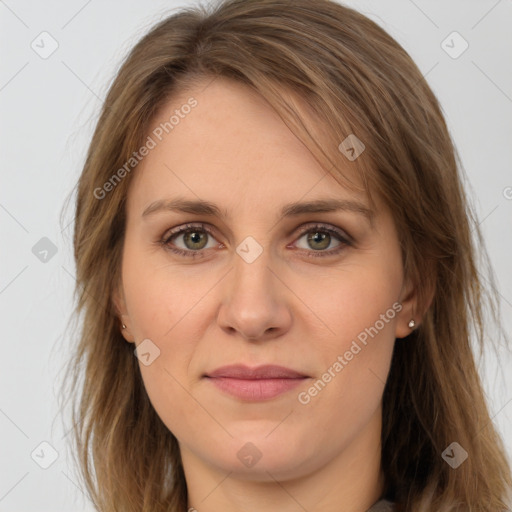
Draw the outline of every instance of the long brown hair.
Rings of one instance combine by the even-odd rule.
[[[73,440],[82,478],[95,506],[103,512],[150,512],[186,510],[187,492],[177,441],[157,415],[146,394],[132,344],[126,343],[120,332],[118,316],[111,298],[119,282],[126,214],[126,194],[136,166],[106,189],[105,185],[145,141],[156,113],[171,96],[196,81],[222,76],[244,83],[263,96],[310,149],[332,176],[348,184],[340,169],[351,164],[359,172],[370,200],[375,193],[391,208],[401,244],[405,272],[418,288],[420,327],[404,340],[397,340],[383,399],[382,465],[385,478],[385,497],[395,501],[401,511],[498,511],[507,508],[506,498],[512,484],[510,468],[487,409],[471,345],[473,339],[483,348],[486,303],[492,313],[498,306],[492,282],[488,293],[482,284],[472,234],[483,245],[473,211],[466,198],[459,161],[436,97],[406,51],[377,24],[354,10],[327,0],[226,0],[210,10],[197,7],[184,10],[161,21],[133,48],[121,67],[106,97],[76,190],[74,249],[77,276],[75,318],[80,318],[79,339],[67,369],[65,394],[73,398]],[[367,147],[358,159],[350,163],[338,146],[352,133]],[[442,452],[455,440],[470,456],[455,470],[442,458]],[[305,100],[300,110],[293,98]]]

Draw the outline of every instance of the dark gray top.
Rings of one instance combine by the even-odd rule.
[[[371,507],[367,512],[394,512],[395,509],[394,504],[386,500],[380,500]]]

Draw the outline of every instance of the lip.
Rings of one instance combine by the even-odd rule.
[[[303,378],[308,376],[304,374],[286,367],[275,365],[263,365],[252,368],[248,366],[240,364],[220,367],[211,372],[207,373],[206,376],[211,377],[222,377],[238,379],[282,379]]]
[[[307,375],[282,366],[272,365],[265,365],[252,368],[244,365],[232,365],[221,367],[203,376],[222,391],[243,400],[254,401],[269,400],[289,391],[297,386],[305,379],[309,378]]]

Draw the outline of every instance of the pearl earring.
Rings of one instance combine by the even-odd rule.
[[[411,329],[413,329],[415,325],[415,320],[413,319],[411,319],[408,324],[408,327]]]
[[[126,325],[124,324],[122,324],[122,328],[125,329],[126,329]]]

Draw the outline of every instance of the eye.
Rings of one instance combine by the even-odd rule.
[[[330,226],[317,224],[312,226],[307,226],[303,228],[302,233],[298,240],[297,244],[300,249],[306,250],[308,256],[317,257],[334,255],[339,253],[347,246],[352,245],[350,237],[340,230]],[[331,243],[338,242],[333,248]],[[299,242],[304,239],[302,246]],[[330,251],[325,249],[331,248]]]
[[[209,238],[215,239],[209,229],[202,224],[196,225],[188,224],[185,226],[180,227],[165,235],[161,242],[167,249],[179,255],[192,257],[203,256],[203,250],[213,248],[218,244],[213,243],[209,244]]]
[[[214,237],[211,229],[203,224],[187,224],[166,233],[160,241],[161,245],[172,252],[179,255],[193,258],[204,257],[206,250],[221,246]],[[316,224],[303,227],[294,246],[312,257],[326,257],[338,254],[346,247],[352,245],[351,238],[341,230],[329,225]],[[332,243],[338,243],[332,247]]]

